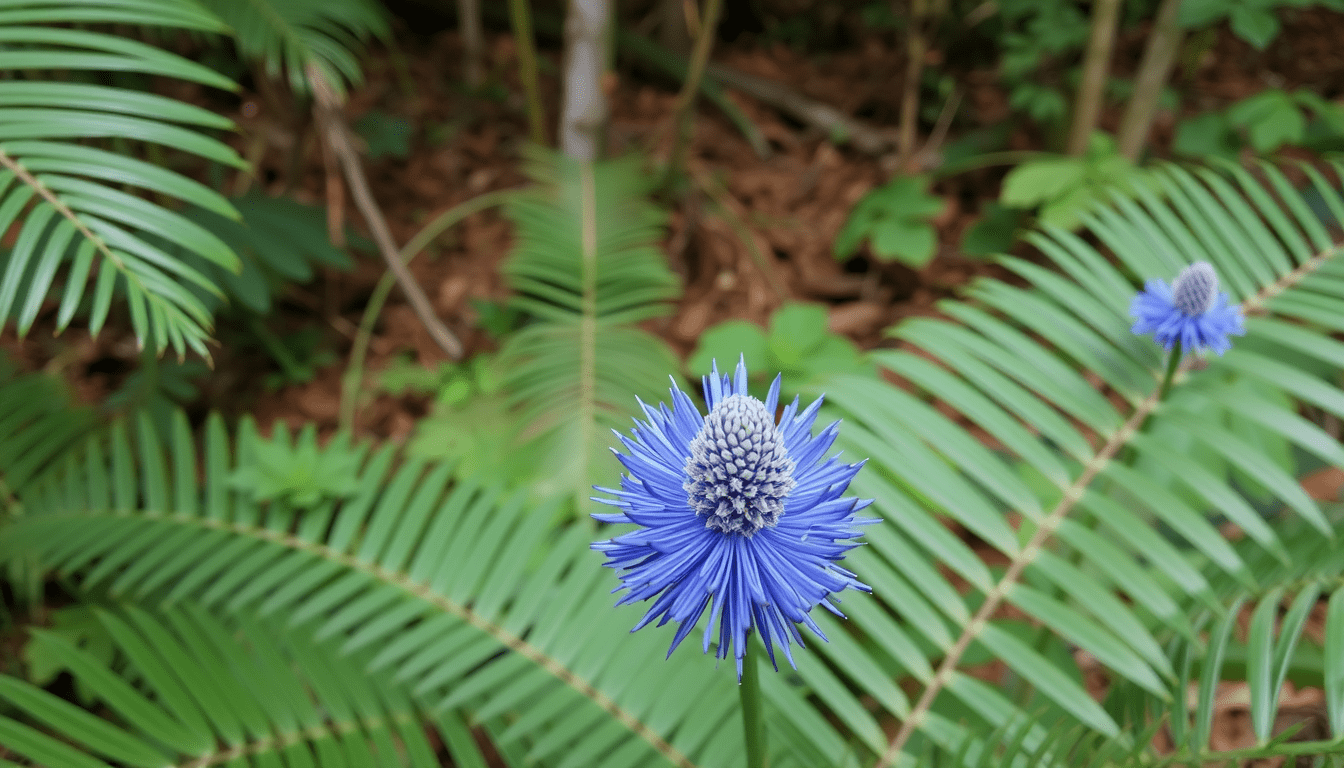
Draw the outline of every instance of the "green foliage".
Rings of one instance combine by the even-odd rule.
[[[372,110],[361,117],[353,126],[357,133],[364,142],[367,156],[372,159],[388,156],[405,159],[410,153],[410,142],[414,127],[410,121],[403,117],[388,114],[379,110]]]
[[[1180,6],[1178,22],[1182,27],[1195,28],[1216,24],[1226,19],[1235,34],[1259,50],[1264,50],[1277,35],[1281,26],[1276,14],[1279,8],[1302,8],[1320,5],[1336,10],[1344,10],[1344,3],[1339,0],[1184,0]]]
[[[1261,165],[1256,176],[1231,164],[1222,172],[1159,166],[1151,183],[1081,213],[1098,246],[1056,227],[1029,235],[1053,267],[1004,256],[1022,286],[982,279],[964,299],[939,305],[945,319],[913,318],[891,331],[902,347],[875,352],[872,359],[908,389],[867,373],[831,375],[823,381],[846,455],[871,457],[853,485],[883,516],[845,563],[876,588],[872,599],[845,601],[847,620],[815,616],[829,640],[796,655],[798,674],[763,675],[772,765],[870,765],[889,747],[886,717],[917,724],[904,755],[940,753],[952,764],[1073,765],[1078,754],[1119,765],[1150,764],[1149,739],[1124,736],[1151,727],[1150,712],[1176,729],[1188,765],[1216,761],[1204,740],[1214,681],[1228,677],[1250,681],[1253,729],[1265,741],[1246,757],[1337,752],[1338,740],[1303,743],[1269,739],[1279,678],[1325,686],[1328,719],[1340,719],[1344,561],[1335,555],[1344,511],[1306,498],[1282,447],[1344,467],[1344,448],[1299,411],[1304,403],[1344,416],[1339,377],[1344,270],[1340,247],[1277,168]],[[398,459],[392,447],[361,454],[339,474],[353,484],[298,511],[298,499],[229,480],[260,460],[259,441],[245,422],[235,452],[218,418],[206,423],[202,461],[185,420],[176,416],[166,438],[147,419],[100,434],[13,490],[23,512],[0,529],[0,561],[29,557],[64,574],[85,598],[203,613],[240,627],[256,615],[286,615],[294,626],[271,637],[317,637],[320,659],[360,658],[384,695],[408,695],[419,712],[463,711],[510,765],[738,765],[742,759],[732,674],[689,652],[661,661],[667,634],[627,632],[640,609],[612,609],[603,573],[591,562],[589,525],[570,520],[568,488],[504,490],[489,470],[458,476],[453,465]],[[1245,336],[1225,356],[1181,369],[1168,399],[1157,403],[1161,349],[1129,332],[1133,277],[1172,276],[1187,259],[1210,259],[1234,299],[1252,309]],[[818,308],[788,307],[762,336],[769,365],[770,341],[825,336]],[[1104,664],[1113,682],[1107,701],[1098,704],[1083,687],[1070,647],[1081,648]],[[968,664],[1001,661],[1024,685],[999,689],[964,672]],[[479,400],[483,380],[470,367],[437,377],[402,376],[402,384],[448,388],[461,373]],[[1330,596],[1323,646],[1302,633],[1300,620],[1316,601]],[[1322,207],[1344,214],[1344,197],[1313,169],[1305,170]],[[993,568],[943,523],[950,520],[997,551],[1006,566]],[[172,727],[130,724],[160,745],[176,745]],[[1247,635],[1227,633],[1243,601],[1254,606]],[[952,648],[972,649],[939,673],[934,669]],[[1245,533],[1231,542],[1213,523],[1226,519]],[[45,699],[33,694],[19,707],[36,719]],[[1032,620],[996,618],[1004,601]],[[1184,705],[1188,681],[1199,681],[1196,705]],[[91,690],[103,703],[117,704],[107,685]],[[798,364],[817,348],[794,344]]]
[[[896,178],[866,195],[855,205],[834,243],[833,252],[837,259],[848,259],[866,240],[872,254],[881,261],[896,259],[913,267],[922,267],[931,260],[937,250],[937,232],[928,220],[945,208],[945,200],[928,193],[929,178],[924,176]]]
[[[202,684],[247,711],[290,700],[266,674],[216,675],[196,646],[218,647],[238,631],[269,665],[275,643],[296,642],[295,654],[282,656],[305,672],[315,691],[346,690],[342,669],[354,669],[362,683],[351,695],[371,707],[408,698],[430,718],[463,709],[509,764],[590,765],[605,755],[613,765],[741,765],[743,749],[734,707],[736,676],[690,652],[663,661],[667,637],[628,631],[641,611],[612,608],[608,585],[615,578],[592,564],[591,525],[548,523],[563,516],[564,495],[536,503],[526,492],[502,492],[494,483],[450,482],[451,465],[398,460],[391,446],[362,455],[349,476],[357,490],[342,500],[328,498],[300,514],[281,498],[259,504],[253,490],[234,487],[229,478],[256,461],[258,440],[244,422],[235,452],[219,418],[207,420],[200,455],[186,421],[179,414],[166,441],[144,418],[91,441],[52,478],[23,488],[25,515],[0,531],[0,562],[24,554],[71,575],[89,602],[102,594],[123,604],[150,607],[179,634],[178,614],[226,623],[193,632],[186,657],[143,628],[135,645],[116,639],[142,675],[158,701],[174,701],[161,681],[180,674],[188,691]],[[836,692],[834,672],[808,658],[799,665],[806,683],[771,675],[766,683],[773,766],[826,765],[848,747],[806,702],[814,685]],[[192,705],[161,718],[140,693],[99,673],[93,693],[116,713],[129,717],[129,733],[193,756],[218,740],[231,747],[251,740],[257,731],[197,729]],[[34,717],[50,697],[33,694],[21,703]],[[229,650],[231,667],[250,670],[245,655]],[[328,702],[318,710],[344,723],[350,720]]]
[[[8,487],[25,485],[61,458],[72,447],[80,445],[98,425],[90,408],[75,405],[64,383],[56,377],[43,374],[19,374],[14,366],[4,355],[0,353],[0,435],[5,436],[0,442],[0,505],[7,505]]]
[[[1032,119],[1045,124],[1061,123],[1068,115],[1068,99],[1058,83],[1042,75],[1042,70],[1069,62],[1087,41],[1090,27],[1087,16],[1077,4],[1066,0],[1010,0],[1000,3],[995,38],[1001,42],[1001,75],[1010,88],[1009,102],[1013,108],[1026,112]]]
[[[356,54],[369,36],[387,37],[388,29],[381,6],[371,0],[250,0],[246,2],[231,0],[201,0],[202,4],[216,14],[230,29],[243,58],[261,63],[270,78],[284,78],[296,93],[307,93],[311,88],[307,69],[312,66],[336,89],[360,82],[362,75]]]
[[[960,248],[962,253],[973,256],[985,256],[1006,252],[1018,239],[1018,235],[1028,219],[1024,210],[1007,206],[999,203],[991,202],[985,205],[982,217],[965,231]]]
[[[240,270],[227,271],[184,255],[187,262],[196,266],[222,289],[226,297],[240,308],[258,314],[266,314],[271,310],[273,298],[289,283],[303,284],[312,280],[315,266],[325,266],[343,270],[351,269],[352,263],[345,251],[330,244],[323,208],[305,205],[287,197],[269,197],[255,192],[229,201],[240,215],[237,219],[227,218],[202,208],[188,209],[184,214],[228,244],[239,257]],[[213,311],[218,311],[219,298],[202,294],[201,301]]]
[[[199,206],[229,218],[238,214],[220,195],[183,175],[106,148],[132,142],[182,151],[220,164],[243,166],[236,152],[204,131],[231,128],[231,122],[205,109],[161,96],[103,84],[96,73],[112,70],[169,78],[230,90],[236,85],[208,68],[135,40],[102,32],[58,26],[76,19],[89,24],[155,24],[170,28],[214,32],[224,30],[218,21],[187,0],[106,2],[99,0],[72,10],[64,3],[38,1],[0,17],[0,32],[6,46],[0,65],[7,78],[0,86],[5,118],[0,124],[0,230],[22,219],[18,239],[0,261],[0,323],[13,319],[21,335],[28,333],[45,299],[59,291],[58,331],[66,328],[82,308],[89,315],[89,329],[95,335],[106,322],[114,294],[125,298],[138,341],[160,351],[171,345],[180,355],[189,349],[205,355],[211,315],[190,287],[217,294],[220,289],[197,269],[165,253],[157,243],[168,239],[207,262],[235,271],[239,260],[225,242],[169,207],[139,195],[146,192]],[[54,69],[68,74],[57,80]]]
[[[514,486],[523,486],[536,479],[538,468],[545,465],[545,441],[534,441],[525,433],[503,385],[497,355],[480,354],[461,364],[443,363],[436,369],[426,369],[417,365],[395,365],[381,373],[380,384],[387,392],[395,393],[408,391],[431,395],[434,400],[430,415],[420,420],[407,447],[408,454],[421,458],[444,460],[455,464],[458,473],[467,476],[483,474]]]
[[[652,179],[634,158],[585,164],[537,151],[530,155],[529,173],[538,183],[534,190],[514,196],[506,209],[516,231],[515,245],[502,270],[517,295],[512,304],[535,319],[502,343],[498,360],[503,388],[528,440],[545,446],[534,489],[542,493],[563,485],[572,488],[578,506],[586,503],[590,485],[614,481],[608,448],[610,429],[627,425],[629,404],[637,396],[656,401],[669,371],[676,369],[676,358],[661,340],[634,326],[636,322],[666,314],[679,288],[656,244],[666,215],[648,200]]]
[[[0,699],[27,714],[23,720],[0,716],[0,732],[10,756],[49,766],[99,766],[91,754],[118,764],[148,768],[173,764],[211,764],[245,760],[277,765],[423,766],[437,763],[431,732],[464,765],[484,765],[483,759],[457,714],[423,712],[385,673],[370,675],[364,668],[370,653],[348,656],[337,652],[334,641],[314,642],[310,631],[288,629],[284,622],[244,615],[226,623],[196,606],[155,613],[136,608],[98,607],[80,610],[80,628],[64,622],[52,630],[34,629],[26,653],[44,672],[69,671],[77,687],[99,703],[96,716],[31,683],[9,676],[0,676]],[[73,628],[79,637],[98,637],[96,645],[80,645],[71,638]]]
[[[740,355],[745,361],[761,398],[776,374],[783,375],[782,391],[786,397],[816,387],[831,375],[873,373],[874,369],[850,340],[827,331],[828,316],[825,307],[815,304],[785,303],[772,315],[768,332],[750,321],[728,320],[707,329],[701,336],[695,350],[685,365],[693,376],[703,375],[716,360],[721,370],[730,370]]]
[[[1233,157],[1244,144],[1260,154],[1271,153],[1286,145],[1298,146],[1310,144],[1325,148],[1344,140],[1344,108],[1304,89],[1291,93],[1276,89],[1268,89],[1233,104],[1224,112],[1209,112],[1179,123],[1173,146],[1174,152],[1191,157]]]
[[[1144,174],[1128,160],[1119,154],[1114,140],[1108,135],[1099,132],[1093,134],[1087,152],[1080,157],[1052,156],[1029,160],[1015,167],[1004,179],[999,201],[1004,206],[1038,210],[1038,220],[1043,225],[1073,229],[1080,225],[1082,213],[1100,200],[1108,198],[1115,190],[1125,189],[1129,182],[1143,183]]]
[[[249,494],[254,503],[280,502],[295,509],[309,509],[324,501],[344,499],[353,495],[357,489],[356,476],[364,451],[347,447],[346,440],[339,439],[322,448],[317,445],[316,429],[311,425],[302,430],[292,443],[283,422],[278,422],[270,439],[259,438],[250,428],[244,428],[240,454],[244,457],[228,479],[229,487]]]

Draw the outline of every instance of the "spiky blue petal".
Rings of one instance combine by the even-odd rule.
[[[1136,334],[1152,333],[1156,342],[1169,352],[1179,340],[1183,351],[1197,351],[1212,350],[1221,356],[1231,345],[1229,335],[1244,335],[1243,317],[1240,305],[1229,305],[1229,294],[1217,292],[1217,279],[1212,267],[1205,262],[1197,262],[1181,272],[1171,285],[1160,279],[1150,279],[1145,284],[1145,290],[1136,295],[1131,304],[1130,313],[1136,320],[1131,331]]]
[[[635,524],[637,529],[591,545],[608,556],[606,565],[616,570],[625,593],[617,604],[653,601],[634,631],[652,623],[679,622],[668,655],[690,634],[708,609],[710,616],[702,636],[702,653],[717,643],[716,656],[725,660],[732,651],[740,678],[748,632],[757,631],[773,662],[776,642],[792,665],[791,643],[803,644],[799,623],[825,639],[809,612],[818,604],[837,614],[833,595],[848,588],[870,593],[871,589],[836,563],[857,544],[858,525],[875,521],[854,516],[872,502],[842,495],[863,463],[847,464],[825,456],[839,431],[836,423],[812,435],[820,398],[800,413],[796,397],[775,424],[781,379],[777,376],[764,403],[748,395],[745,363],[740,361],[732,377],[720,374],[716,365],[702,383],[709,416],[702,416],[689,397],[672,382],[672,408],[641,405],[647,421],[637,421],[631,437],[616,435],[628,453],[615,453],[627,470],[618,489],[596,489],[615,497],[594,499],[621,511],[593,516],[602,522]]]

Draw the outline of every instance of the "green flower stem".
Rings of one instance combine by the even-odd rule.
[[[743,662],[742,677],[739,684],[739,691],[747,756],[746,768],[765,768],[765,745],[760,692],[758,653],[750,652],[750,643]]]
[[[1175,373],[1183,356],[1183,352],[1181,341],[1177,339],[1170,353],[1168,363],[1165,374],[1159,393],[1159,401],[1165,400],[1170,390]]]

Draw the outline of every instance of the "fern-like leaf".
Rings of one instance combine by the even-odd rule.
[[[148,606],[195,603],[216,614],[280,616],[353,654],[369,652],[368,671],[387,675],[433,714],[462,709],[492,732],[501,752],[544,765],[635,765],[728,766],[740,764],[744,755],[733,671],[691,652],[663,661],[667,639],[654,633],[630,633],[639,609],[613,609],[609,591],[616,580],[591,557],[589,525],[548,526],[563,504],[558,498],[537,506],[526,491],[508,492],[476,481],[449,486],[454,467],[411,461],[394,470],[394,450],[356,451],[350,486],[334,494],[313,494],[306,508],[293,507],[294,494],[270,494],[265,504],[234,478],[262,456],[256,431],[245,421],[235,453],[218,418],[206,423],[202,481],[197,480],[197,447],[183,416],[177,416],[166,443],[147,418],[92,440],[76,460],[19,490],[25,515],[0,531],[0,562],[26,556],[74,579],[87,593]],[[806,701],[807,689],[780,675],[767,677],[775,766],[831,764],[841,761],[849,748]],[[317,433],[309,428],[296,439],[314,447]],[[836,682],[835,676],[817,672],[815,680]],[[326,451],[352,451],[335,443]]]
[[[335,89],[361,82],[362,74],[357,56],[369,35],[386,37],[388,30],[381,6],[369,0],[201,0],[203,4],[228,25],[243,57],[259,62],[269,77],[285,79],[296,94],[305,94],[311,91],[307,69],[314,66]]]
[[[869,545],[851,557],[887,610],[856,607],[851,624],[922,687],[914,705],[883,706],[904,724],[878,764],[914,757],[900,751],[925,739],[955,753],[966,741],[940,715],[943,692],[990,730],[1029,721],[1021,740],[1025,750],[1046,749],[1050,721],[1065,719],[1105,738],[1126,739],[1114,717],[1042,649],[1063,640],[1101,660],[1117,679],[1163,702],[1174,696],[1177,671],[1162,646],[1173,638],[1197,639],[1186,603],[1191,598],[1219,616],[1227,609],[1214,586],[1228,581],[1257,590],[1258,573],[1209,519],[1216,514],[1236,523],[1271,560],[1288,557],[1278,534],[1250,490],[1331,538],[1336,533],[1319,506],[1303,492],[1275,444],[1301,449],[1335,466],[1344,465],[1344,453],[1324,431],[1297,413],[1304,402],[1332,413],[1344,412],[1338,377],[1340,343],[1330,337],[1344,311],[1341,250],[1279,169],[1262,165],[1258,178],[1239,168],[1192,170],[1171,166],[1158,169],[1159,193],[1140,188],[1090,212],[1083,220],[1118,260],[1114,264],[1078,236],[1054,228],[1030,237],[1060,271],[1006,256],[1002,262],[1030,283],[1025,289],[986,279],[971,286],[970,301],[947,301],[939,308],[956,322],[917,318],[892,331],[911,351],[879,351],[873,359],[915,386],[915,393],[853,375],[828,381],[826,391],[847,421],[840,440],[872,462],[853,484],[887,522],[866,532]],[[1128,305],[1142,279],[1174,276],[1184,264],[1208,259],[1249,313],[1247,333],[1226,356],[1180,367],[1171,396],[1159,401],[1160,347],[1129,332]],[[1031,706],[1046,706],[1049,718],[1031,718],[1001,690],[966,675],[961,668],[977,646],[990,650],[1034,690]],[[943,528],[941,514],[993,548],[1007,567],[996,575],[963,539]],[[1033,619],[1045,644],[1024,642],[1016,623],[994,618],[1005,602]],[[1312,171],[1313,190],[1332,211],[1344,204],[1338,190]],[[850,686],[874,694],[868,676],[846,675]],[[935,564],[941,564],[977,595],[974,603]],[[961,424],[972,423],[1000,449],[991,450]],[[824,645],[819,652],[843,670],[841,654]],[[955,419],[926,401],[934,397],[957,411]]]
[[[104,766],[99,757],[120,765],[155,768],[166,765],[201,766],[227,763],[273,765],[425,766],[438,764],[426,725],[447,745],[459,765],[483,760],[455,712],[433,717],[417,708],[409,697],[383,675],[370,675],[359,667],[368,656],[341,656],[329,643],[312,643],[309,633],[287,629],[279,622],[242,617],[228,625],[199,607],[188,604],[160,614],[134,608],[94,608],[90,629],[113,649],[112,664],[84,648],[67,632],[33,628],[26,653],[53,671],[66,670],[95,700],[101,717],[26,681],[0,674],[0,695],[21,717],[0,716],[0,738],[10,753],[47,766]]]
[[[539,188],[513,197],[507,209],[516,228],[517,242],[503,269],[517,295],[516,303],[539,320],[508,339],[500,352],[506,385],[531,433],[553,448],[545,453],[563,462],[547,473],[572,487],[580,505],[594,482],[611,477],[610,429],[626,427],[636,396],[655,401],[665,395],[664,378],[679,367],[670,350],[657,338],[633,326],[636,322],[667,313],[669,300],[677,295],[677,282],[656,246],[665,215],[648,201],[648,182],[635,158],[589,164],[535,150],[529,169]]]
[[[232,123],[205,109],[153,94],[98,84],[35,77],[43,72],[129,72],[179,79],[224,89],[237,87],[215,71],[138,41],[101,32],[57,26],[72,21],[148,25],[222,32],[219,22],[187,0],[82,3],[72,10],[67,3],[34,0],[0,6],[0,68],[11,75],[0,89],[0,229],[22,222],[14,247],[0,261],[0,323],[13,318],[21,335],[28,331],[66,266],[57,324],[63,330],[72,320],[93,277],[89,329],[96,334],[106,320],[116,290],[124,295],[138,340],[160,351],[170,345],[180,354],[189,348],[203,355],[211,316],[186,284],[216,293],[219,289],[199,271],[165,252],[158,243],[167,239],[224,268],[237,269],[237,257],[219,238],[171,209],[126,191],[125,187],[180,199],[229,217],[237,214],[221,196],[191,179],[149,163],[80,141],[87,139],[146,142],[181,150],[227,165],[244,165],[235,152],[199,129],[229,129]]]

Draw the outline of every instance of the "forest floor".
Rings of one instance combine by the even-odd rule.
[[[701,101],[688,156],[688,178],[673,201],[664,247],[685,288],[669,315],[647,327],[686,355],[706,328],[733,317],[763,324],[784,301],[819,302],[828,308],[830,329],[866,349],[884,344],[882,331],[905,317],[938,313],[935,305],[981,275],[1007,276],[997,266],[959,253],[962,234],[997,197],[1006,166],[988,167],[939,178],[932,190],[947,202],[936,219],[938,255],[922,270],[874,260],[864,253],[838,262],[831,245],[855,202],[895,173],[895,153],[872,155],[842,145],[743,95],[729,93],[768,141],[773,155],[761,159],[721,112]],[[396,46],[375,48],[365,62],[366,82],[351,92],[346,115],[354,123],[370,116],[402,130],[407,150],[367,161],[373,190],[398,242],[405,243],[432,217],[483,193],[525,185],[518,155],[527,133],[512,37],[491,30],[485,50],[488,85],[476,94],[463,90],[460,40],[445,22],[396,26]],[[325,434],[335,430],[347,357],[362,311],[385,266],[375,253],[364,252],[349,273],[326,269],[312,284],[288,287],[266,324],[283,335],[319,325],[316,346],[329,355],[310,381],[268,387],[258,373],[275,367],[260,346],[222,344],[193,410],[252,414],[265,433],[275,421],[316,422]],[[1268,49],[1260,53],[1222,27],[1198,60],[1180,62],[1173,84],[1183,106],[1160,117],[1153,133],[1152,155],[1166,158],[1178,118],[1220,108],[1268,87],[1307,88],[1334,100],[1344,96],[1344,15],[1320,10],[1286,11],[1283,30]],[[896,33],[875,33],[846,48],[816,55],[746,35],[717,45],[714,61],[778,82],[886,131],[896,127],[906,54]],[[329,201],[327,168],[308,117],[287,94],[256,88],[209,104],[239,122],[236,146],[260,172],[226,180],[232,195],[254,188],[320,205]],[[436,241],[410,268],[441,317],[464,341],[469,354],[493,348],[493,338],[477,327],[477,301],[499,302],[509,295],[498,266],[510,249],[510,229],[498,209],[472,215]],[[92,339],[78,330],[53,339],[38,331],[20,345],[9,330],[0,336],[0,347],[27,367],[61,370],[84,402],[101,403],[122,384],[138,356],[126,322]],[[609,153],[640,151],[661,160],[670,152],[677,83],[623,62],[610,87]],[[954,72],[963,92],[946,142],[995,126],[1010,123],[1006,150],[1055,150],[1050,135],[1010,112],[1008,94],[992,64],[959,62],[956,51],[933,50],[926,66]],[[366,371],[375,372],[402,358],[429,367],[447,359],[395,290],[372,337]],[[355,425],[359,434],[380,439],[404,439],[430,407],[427,397],[382,395],[362,403]],[[1223,685],[1213,746],[1230,748],[1252,744],[1245,685]],[[1145,44],[1145,27],[1121,34],[1111,68],[1116,77],[1132,77]],[[551,124],[558,111],[558,41],[543,39],[542,90]],[[1320,690],[1285,691],[1285,716],[1323,719]],[[1335,471],[1308,480],[1313,496],[1337,499],[1343,478]],[[336,218],[355,232],[366,232],[352,205],[339,203]],[[1111,102],[1103,112],[1100,128],[1114,132],[1121,106]],[[1099,693],[1106,683],[1098,670],[1088,682]]]

